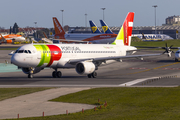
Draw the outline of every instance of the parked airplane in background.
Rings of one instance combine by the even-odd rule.
[[[3,43],[9,43],[18,42],[22,42],[26,40],[22,35],[15,34],[11,34],[1,35],[0,33],[0,44]]]
[[[163,34],[145,34],[141,33],[143,34],[134,34],[131,36],[135,36],[143,40],[144,41],[161,41],[173,39],[173,38],[167,35]]]
[[[75,68],[76,72],[81,75],[87,75],[90,79],[91,77],[95,78],[97,75],[96,71],[101,64],[112,62],[119,61],[124,58],[135,58],[149,56],[162,55],[160,54],[152,54],[136,55],[132,55],[137,49],[136,47],[130,46],[131,42],[131,38],[132,30],[133,26],[134,14],[133,12],[129,12],[117,36],[115,41],[111,44],[30,44],[22,46],[13,54],[11,58],[11,62],[21,68],[24,73],[28,74],[28,77],[31,78],[33,77],[33,74],[37,73],[44,69],[45,67],[49,67],[54,69],[55,70],[52,74],[53,78],[54,77],[60,78],[62,75],[60,71],[57,71],[58,68]]]
[[[167,35],[163,34],[145,34],[141,33],[143,34],[132,34],[133,38],[135,36],[143,40],[144,41],[161,41],[173,39],[173,38]],[[104,32],[104,33],[111,34],[113,33],[108,26],[103,20],[100,20],[101,25]]]
[[[98,33],[96,34],[84,34],[68,33],[66,34],[59,22],[56,17],[53,17],[53,21],[55,30],[55,33],[54,38],[57,39],[75,40],[80,41],[84,41],[92,43],[102,44],[111,43],[114,41],[117,35],[118,34],[101,34],[103,33],[99,34]]]
[[[175,53],[175,62],[179,62],[180,60],[180,47],[173,47],[173,46],[172,44],[169,48],[166,42],[166,44],[165,47],[151,47],[153,46],[149,47],[151,46],[147,47],[141,46],[136,46],[136,47],[140,48],[144,48],[148,49],[146,48],[155,49],[164,49],[165,51],[164,50],[163,54],[167,54],[169,58],[170,57],[173,55],[171,54],[175,52],[171,50],[174,49],[178,49]]]
[[[107,24],[102,20],[100,20],[101,25],[104,33],[109,34],[113,34],[113,33],[109,28]]]
[[[101,33],[97,26],[96,25],[91,19],[90,21],[89,21],[92,33]]]

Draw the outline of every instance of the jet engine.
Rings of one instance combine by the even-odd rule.
[[[29,74],[31,70],[30,68],[22,68],[22,70],[25,74]],[[43,68],[38,67],[33,70],[33,74],[35,74],[41,71]]]
[[[77,63],[76,68],[76,72],[79,74],[87,74],[85,75],[93,73],[95,71],[95,67],[96,68],[94,63],[90,62],[79,62],[81,63]]]

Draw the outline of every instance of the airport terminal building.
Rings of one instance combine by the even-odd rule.
[[[133,34],[143,34],[141,33],[148,34],[164,34],[168,35],[173,38],[176,39],[180,39],[180,33],[179,35],[180,30],[180,26],[164,25],[162,26],[156,26],[156,33],[155,31],[155,27],[153,26],[147,26],[133,27],[132,35]],[[90,27],[69,27],[69,33],[91,33],[91,31]],[[109,27],[114,33],[118,33],[121,27]],[[99,28],[102,32],[102,28],[100,27]]]
[[[148,34],[164,34],[168,35],[173,38],[176,39],[180,39],[180,33],[179,35],[180,29],[180,16],[170,16],[165,19],[165,24],[164,24],[161,26],[156,26],[156,28],[155,30],[155,26],[143,26],[133,27],[132,35],[133,34],[143,34],[141,33]],[[69,27],[69,32],[72,33],[91,33],[91,31],[90,27]],[[109,27],[114,33],[118,33],[121,27]],[[102,28],[100,27],[99,28],[102,32]]]

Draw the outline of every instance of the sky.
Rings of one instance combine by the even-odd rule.
[[[87,25],[89,28],[89,20],[93,20],[96,25],[100,27],[99,19],[103,19],[103,10],[100,8],[106,8],[104,11],[104,19],[106,23],[107,23],[109,27],[114,27],[112,26],[120,27],[124,20],[128,12],[135,12],[134,26],[155,26],[155,9],[152,5],[157,5],[156,12],[156,26],[160,26],[165,23],[165,19],[169,16],[180,15],[179,7],[180,3],[180,0],[0,0],[1,4],[0,10],[1,12],[0,27],[3,27],[7,29],[14,25],[15,21],[19,27],[35,27],[35,26],[39,27],[52,28],[53,26],[52,17],[57,17],[60,23],[62,24],[62,12],[59,10],[64,10],[63,15],[63,25],[68,25],[71,27],[82,26],[86,26],[85,14],[87,14]],[[34,22],[37,22],[36,26]]]

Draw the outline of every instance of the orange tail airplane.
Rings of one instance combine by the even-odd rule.
[[[0,44],[3,43],[7,43],[20,42],[25,41],[25,38],[20,35],[15,34],[11,34],[1,35],[0,33]]]

